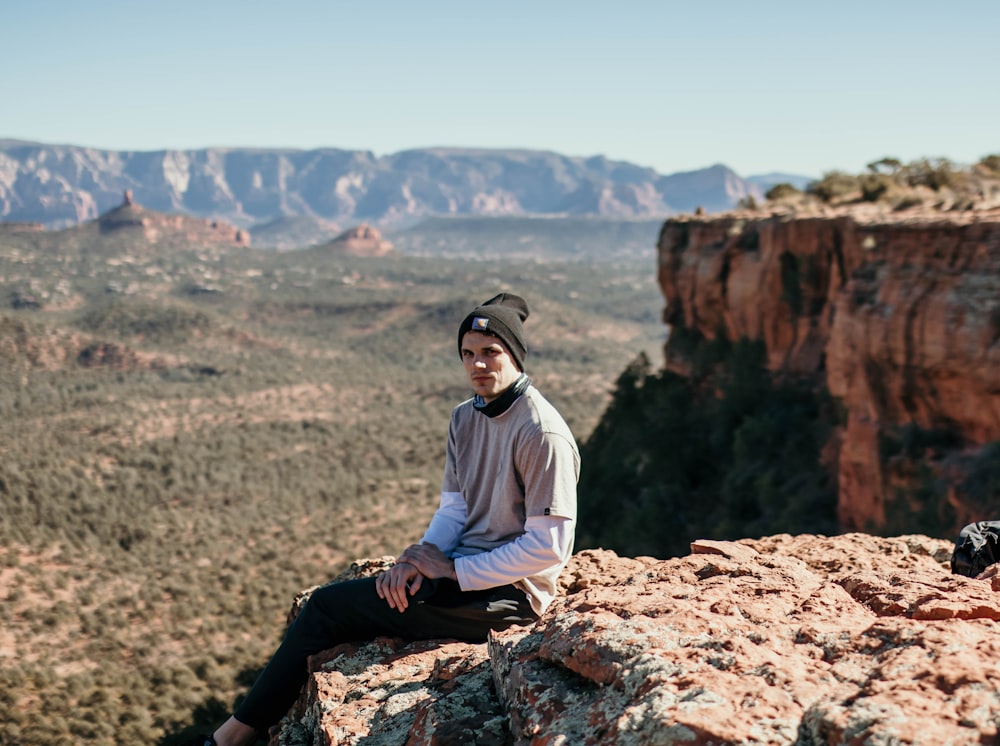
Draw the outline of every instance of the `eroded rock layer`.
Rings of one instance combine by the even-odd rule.
[[[838,438],[839,518],[843,529],[869,529],[886,525],[886,505],[907,470],[889,464],[885,445],[891,430],[908,426],[948,435],[953,453],[939,456],[938,476],[958,486],[963,478],[962,464],[975,460],[979,446],[1000,439],[1000,215],[997,211],[905,219],[857,212],[815,217],[759,216],[755,213],[671,219],[664,224],[659,243],[659,283],[666,300],[665,322],[713,338],[720,333],[733,340],[746,337],[766,342],[770,370],[817,376],[846,407],[846,423]],[[947,495],[955,514],[953,528],[985,517],[974,499],[953,488]],[[686,362],[667,345],[667,365],[683,372]]]

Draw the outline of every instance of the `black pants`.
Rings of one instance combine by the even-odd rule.
[[[328,585],[317,589],[287,631],[283,641],[235,713],[236,719],[255,728],[261,734],[278,722],[296,700],[307,677],[307,660],[309,656],[344,642],[371,640],[378,636],[395,636],[410,640],[453,638],[470,642],[485,642],[488,631],[504,629],[515,624],[529,624],[537,619],[524,592],[511,585],[480,591],[463,592],[455,581],[447,579],[425,581],[404,612],[390,608],[385,600],[378,597],[373,577]]]

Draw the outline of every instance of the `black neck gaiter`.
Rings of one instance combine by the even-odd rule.
[[[507,411],[529,386],[531,382],[527,375],[522,373],[518,379],[500,395],[488,403],[481,396],[475,395],[473,403],[474,408],[488,417],[493,418]]]

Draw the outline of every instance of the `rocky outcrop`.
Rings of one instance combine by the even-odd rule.
[[[868,743],[901,743],[931,746],[995,743],[1000,722],[1000,580],[993,565],[978,580],[952,575],[946,567],[952,544],[918,535],[884,538],[851,533],[836,537],[784,535],[736,542],[695,541],[690,556],[665,560],[619,557],[602,549],[577,553],[563,575],[563,594],[534,626],[494,634],[485,646],[443,641],[404,644],[394,638],[340,647],[314,657],[308,689],[271,744],[686,744],[788,744],[826,746]],[[356,566],[351,574],[377,571],[387,559]]]
[[[250,241],[246,231],[220,221],[195,218],[183,215],[170,215],[147,209],[135,203],[131,191],[126,189],[122,204],[100,216],[96,223],[99,232],[104,235],[126,233],[135,234],[136,244],[153,245],[164,242],[186,241],[191,247],[228,245],[237,246],[248,246]]]
[[[886,510],[901,484],[913,479],[914,461],[899,458],[901,432],[925,434],[911,439],[908,448],[946,484],[952,529],[984,517],[981,496],[962,493],[970,464],[981,463],[982,446],[1000,437],[1000,211],[987,211],[903,217],[855,210],[816,216],[762,215],[752,212],[667,220],[659,240],[659,283],[666,300],[665,321],[674,328],[683,327],[708,337],[763,339],[772,371],[813,376],[844,404],[847,421],[838,436],[839,519],[844,529],[878,528],[887,522]],[[684,371],[686,361],[666,345],[667,366]]]
[[[367,224],[361,224],[346,231],[327,243],[320,245],[318,249],[355,256],[370,256],[375,257],[387,255],[394,251],[393,243],[383,238],[379,230]]]

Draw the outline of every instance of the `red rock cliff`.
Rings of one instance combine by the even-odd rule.
[[[660,235],[658,280],[666,301],[664,320],[672,326],[683,325],[711,338],[720,333],[731,339],[746,337],[765,341],[771,370],[817,376],[846,407],[846,422],[838,440],[839,519],[844,530],[875,528],[886,523],[886,508],[897,486],[908,478],[907,468],[892,461],[880,447],[888,433],[906,425],[950,434],[951,446],[933,454],[936,472],[950,484],[947,498],[955,514],[951,529],[982,518],[983,506],[961,494],[962,464],[972,461],[983,444],[1000,439],[1000,211],[902,219],[855,212],[817,217],[767,216],[754,212],[667,220]],[[667,343],[667,366],[683,370],[684,365]]]

